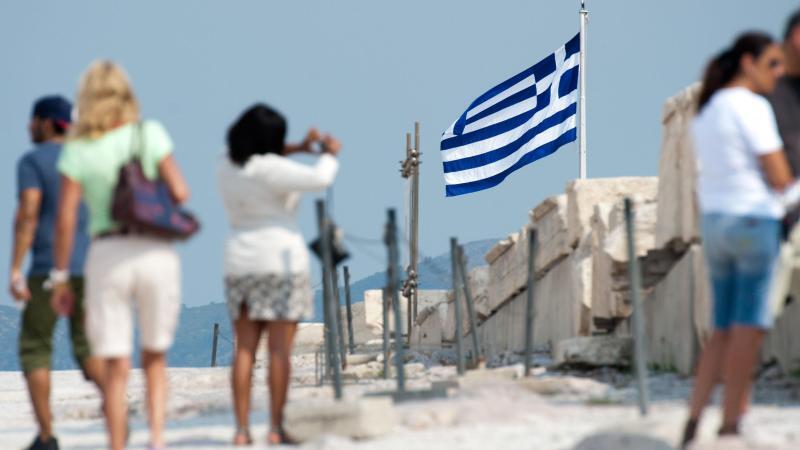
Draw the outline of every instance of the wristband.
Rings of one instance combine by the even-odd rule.
[[[64,283],[69,281],[70,275],[69,271],[65,269],[52,269],[49,273],[49,280],[54,283]]]

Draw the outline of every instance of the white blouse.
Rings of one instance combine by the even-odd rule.
[[[306,165],[275,154],[253,155],[244,166],[237,166],[224,155],[217,168],[218,183],[231,228],[231,232],[226,242],[224,268],[225,275],[270,274],[308,274],[310,270],[309,255],[305,241],[299,230],[296,218],[299,201],[303,192],[322,191],[333,183],[338,169],[338,162],[333,156],[326,154],[320,156],[315,165]]]

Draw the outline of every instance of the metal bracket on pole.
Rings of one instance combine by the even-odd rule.
[[[329,358],[328,362],[333,376],[334,394],[336,399],[341,399],[342,395],[341,378],[341,371],[339,355],[335,348],[338,340],[338,331],[336,323],[336,311],[333,303],[332,280],[332,270],[336,270],[333,264],[331,249],[331,228],[324,200],[317,200],[316,208],[320,238],[320,244],[322,265],[323,289],[323,305],[327,328],[326,339],[327,343],[326,348]]]
[[[410,213],[411,215],[409,247],[409,265],[406,270],[407,277],[403,285],[403,295],[407,298],[408,310],[408,341],[410,345],[412,326],[418,315],[418,288],[419,284],[418,273],[419,218],[419,169],[421,152],[420,151],[420,123],[415,121],[414,134],[414,144],[412,148],[410,132],[406,134],[406,159],[401,162],[401,173],[403,178],[410,179],[411,185]]]
[[[632,313],[635,367],[640,413],[644,416],[648,415],[649,392],[647,381],[647,358],[644,331],[644,319],[640,291],[641,278],[636,251],[636,247],[633,204],[630,198],[624,199],[628,254],[628,267],[630,287],[630,298]]]

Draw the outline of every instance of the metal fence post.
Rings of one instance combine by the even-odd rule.
[[[537,231],[533,228],[528,228],[528,274],[527,287],[526,310],[525,335],[525,376],[530,376],[530,371],[532,362],[534,335],[535,305],[535,261],[537,250]]]
[[[452,284],[453,288],[455,315],[455,331],[457,366],[457,373],[462,376],[465,371],[465,365],[463,347],[462,315],[458,281],[459,264],[458,263],[459,255],[457,238],[451,237],[450,243],[451,251]]]
[[[649,392],[647,381],[647,360],[644,331],[644,319],[640,294],[640,280],[641,276],[636,253],[635,226],[633,206],[631,198],[624,198],[628,253],[628,267],[630,286],[630,298],[632,309],[632,313],[635,368],[636,373],[640,413],[644,416],[648,415]]]
[[[383,330],[382,337],[383,367],[383,379],[389,379],[389,338],[390,340],[389,329],[390,326],[389,321],[389,291],[388,286],[383,289],[382,302],[382,325]],[[387,272],[388,274],[388,267]]]
[[[395,211],[394,209],[388,209],[387,239],[389,271],[387,275],[393,310],[395,317],[394,323],[395,327],[395,359],[398,393],[403,393],[405,389],[404,358],[404,352],[402,334],[402,325],[403,327],[399,297],[399,255]]]
[[[346,350],[344,338],[343,320],[341,306],[341,302],[339,293],[338,274],[338,269],[334,266],[331,271],[334,296],[334,300],[336,312],[335,316],[338,336],[338,347],[341,361],[341,366],[343,369],[347,367]]]
[[[462,281],[470,326],[470,330],[473,347],[472,361],[473,365],[477,366],[481,359],[481,351],[477,327],[477,319],[474,301],[469,284],[467,273],[467,265],[466,256],[464,252],[463,246],[458,246],[459,258],[459,273]]]
[[[329,361],[333,375],[334,393],[336,399],[341,399],[342,395],[341,378],[341,370],[338,352],[336,351],[335,347],[338,340],[338,334],[336,324],[336,312],[334,308],[332,288],[331,284],[332,278],[331,270],[335,270],[332,259],[330,238],[332,237],[330,221],[327,216],[325,204],[323,200],[317,200],[316,207],[320,237],[320,246],[322,258],[323,286],[323,301],[328,327],[327,339],[328,343]]]
[[[348,337],[349,351],[352,355],[355,351],[355,342],[353,332],[353,322],[351,301],[350,280],[349,267],[345,265],[343,269],[344,277],[345,296],[346,304],[346,312],[348,328]]]
[[[219,332],[219,323],[214,323],[213,331],[212,344],[211,367],[216,367],[217,351]]]

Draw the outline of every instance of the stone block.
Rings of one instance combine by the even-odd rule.
[[[323,337],[323,323],[300,323],[295,335],[294,346],[294,352],[312,352],[322,347],[324,338]],[[262,340],[264,346],[266,346],[266,340]],[[264,347],[264,351],[266,351],[266,347]]]
[[[366,327],[370,330],[372,336],[377,337],[381,337],[383,332],[383,312],[382,308],[383,296],[383,290],[367,290],[364,295]],[[420,290],[418,293],[418,312],[430,306],[435,307],[447,302],[448,290]],[[405,336],[407,333],[407,320],[408,300],[400,293],[398,293],[402,327],[401,331]],[[389,331],[394,333],[395,325],[393,310],[390,310],[389,317]],[[354,335],[358,336],[358,331],[354,331]]]
[[[624,318],[630,316],[627,234],[624,218],[624,202],[618,202],[613,204],[606,203],[595,206],[595,213],[592,218],[593,247],[592,298],[592,317],[606,319]],[[635,250],[638,259],[645,256],[655,247],[656,206],[654,198],[648,198],[638,195],[631,196],[634,204],[635,237],[636,235]]]
[[[479,266],[471,271],[468,275],[468,280],[476,312],[476,325],[486,319],[491,313],[491,305],[489,301],[489,266]],[[455,329],[455,299],[452,291],[448,291],[447,298],[447,303],[443,305],[441,312],[444,318],[443,325],[443,339],[449,342],[453,342],[456,336]],[[466,302],[465,292],[461,289],[459,295],[461,300],[462,312],[462,331],[465,336],[470,330],[469,312]]]
[[[531,223],[536,228],[538,249],[535,264],[537,272],[545,272],[553,265],[571,253],[572,249],[568,241],[567,224],[567,197],[564,193],[563,194],[546,199],[529,213]],[[527,259],[523,268],[527,269]]]
[[[587,400],[594,399],[607,399],[612,391],[611,386],[597,381],[590,378],[582,378],[570,376],[553,376],[549,377],[530,377],[519,380],[519,384],[525,388],[541,396],[556,397],[563,397],[565,396]]]
[[[534,334],[534,343],[535,347],[552,346],[559,341],[588,332],[587,318],[589,311],[584,302],[588,302],[591,260],[588,256],[588,246],[582,245],[579,250],[557,264],[541,277],[536,280],[534,301],[535,305]],[[507,351],[520,352],[524,350],[527,291],[522,291],[504,304],[479,326],[479,334],[484,354],[488,359]]]
[[[568,234],[567,241],[570,246],[574,247],[591,232],[591,218],[594,213],[594,206],[600,203],[607,202],[616,203],[621,202],[624,197],[637,194],[647,198],[653,198],[657,196],[658,182],[657,177],[622,177],[614,178],[577,179],[567,184],[567,224]]]
[[[607,336],[576,337],[560,341],[555,347],[553,353],[553,357],[557,365],[573,365],[594,367],[611,366],[627,366],[631,365],[633,342],[630,337]]]
[[[644,307],[650,363],[666,370],[674,370],[684,375],[691,374],[702,345],[711,333],[711,295],[706,266],[701,247],[694,243],[672,267],[664,279],[659,282],[649,296],[645,297]]]
[[[489,268],[488,309],[493,311],[520,292],[527,285],[528,245],[528,229],[529,225],[525,225],[520,231],[514,234],[513,244],[507,245],[505,251],[500,254],[490,263]]]
[[[429,306],[418,312],[417,320],[411,334],[411,347],[421,348],[441,347],[443,336],[443,327],[444,319],[440,313],[440,308],[437,306]]]
[[[791,302],[783,308],[782,312],[776,320],[765,341],[764,352],[767,359],[776,359],[784,374],[791,374],[800,372],[800,331],[797,326],[800,322],[800,269],[795,266],[790,287]]]
[[[382,362],[375,361],[371,361],[364,364],[348,365],[341,373],[342,379],[345,381],[356,381],[381,378],[383,374],[383,366]]]
[[[473,270],[469,272],[468,276],[471,292],[473,296],[477,315],[479,320],[483,320],[491,314],[491,305],[489,301],[489,266],[485,265],[473,268]]]
[[[699,218],[696,194],[696,160],[690,132],[691,120],[695,117],[700,88],[700,83],[695,83],[667,100],[664,105],[662,116],[662,140],[659,167],[659,182],[657,200],[657,216],[660,220],[656,224],[656,248],[664,248],[668,246],[675,246],[682,251],[687,245],[699,241]]]
[[[397,423],[397,418],[390,398],[360,398],[354,399],[330,400],[326,399],[306,400],[287,403],[284,414],[284,421],[286,432],[292,439],[302,443],[307,441],[316,439],[327,434],[356,439],[373,438],[389,433]]]
[[[491,265],[496,259],[510,248],[515,244],[519,237],[519,233],[513,233],[503,239],[496,244],[488,251],[484,257],[487,264]]]
[[[378,353],[361,353],[351,354],[347,353],[346,358],[347,366],[363,365],[377,360],[379,355]]]

